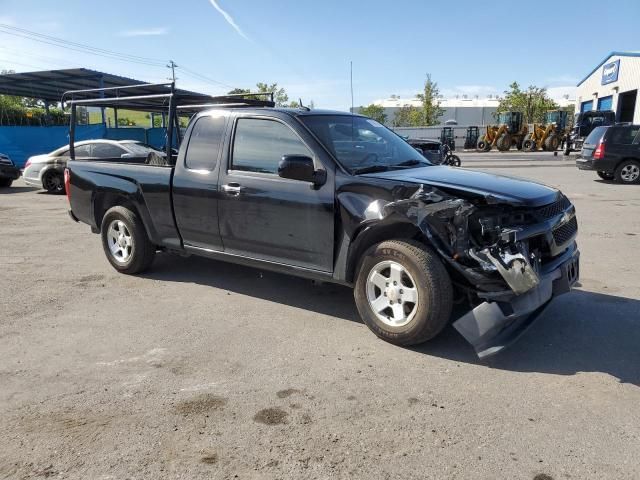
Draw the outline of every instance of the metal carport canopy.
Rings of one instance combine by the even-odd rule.
[[[28,97],[39,99],[49,102],[60,102],[65,92],[77,90],[100,89],[138,85],[142,86],[136,89],[137,95],[148,95],[168,93],[168,87],[159,85],[150,85],[145,82],[107,73],[82,68],[68,69],[16,73],[0,75],[0,94]],[[182,97],[189,98],[193,101],[198,98],[207,99],[206,95],[185,90],[176,89],[175,93]],[[102,94],[106,97],[110,96],[109,90]],[[118,96],[118,91],[113,91],[112,96]]]

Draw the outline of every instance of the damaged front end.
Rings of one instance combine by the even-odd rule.
[[[513,341],[527,329],[555,296],[568,292],[579,277],[579,253],[575,241],[577,226],[574,207],[569,200],[560,193],[553,203],[539,207],[529,207],[512,203],[490,196],[476,196],[461,198],[432,187],[421,186],[410,198],[372,207],[364,214],[383,216],[396,213],[408,218],[422,231],[443,259],[458,290],[466,294],[473,308],[454,322],[454,326],[473,347],[481,358],[497,353]]]

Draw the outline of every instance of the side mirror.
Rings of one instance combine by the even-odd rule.
[[[315,170],[314,164],[312,158],[302,155],[284,155],[279,163],[278,171],[278,175],[282,178],[290,179],[313,183],[315,187],[324,184],[326,180],[326,172],[323,170]]]
[[[424,155],[424,153],[422,149],[418,147],[414,147],[414,149],[422,155]]]

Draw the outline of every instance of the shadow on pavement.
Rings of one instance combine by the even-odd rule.
[[[0,188],[0,194],[12,194],[38,190],[38,189],[34,187],[24,186],[10,186],[12,187],[4,188]]]
[[[182,258],[172,255],[158,255],[150,271],[145,273],[143,277],[166,281],[193,283],[210,286],[232,292],[333,316],[347,320],[361,323],[353,298],[352,289],[343,286],[325,283],[316,284],[309,280],[244,266],[197,257]]]
[[[616,296],[579,290],[570,293],[557,298],[527,332],[509,348],[483,362],[476,358],[473,348],[450,326],[441,336],[415,349],[419,352],[468,363],[485,364],[489,367],[512,371],[545,373],[563,375],[572,375],[579,372],[598,372],[611,375],[623,382],[640,386],[640,301]]]
[[[579,372],[598,372],[611,375],[623,382],[640,386],[640,300],[578,290],[558,297],[532,327],[510,348],[485,361],[479,361],[470,345],[450,326],[436,338],[411,350],[420,353],[472,364],[483,364],[490,368],[524,372],[536,372],[563,375],[572,375]],[[311,281],[233,264],[195,257],[184,258],[168,255],[159,255],[152,270],[145,277],[165,281],[196,283],[361,323],[350,288],[329,284],[313,285]]]

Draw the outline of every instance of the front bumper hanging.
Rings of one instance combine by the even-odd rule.
[[[574,244],[567,252],[538,274],[532,269],[526,257],[514,256],[509,265],[503,265],[504,259],[487,252],[482,252],[503,276],[514,292],[511,298],[485,301],[457,320],[453,324],[458,331],[473,347],[480,358],[486,358],[501,351],[523,334],[526,330],[544,310],[555,296],[569,292],[579,277],[579,252]]]

